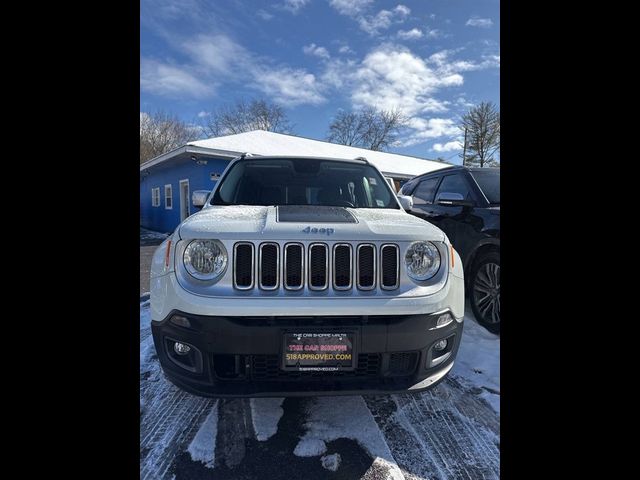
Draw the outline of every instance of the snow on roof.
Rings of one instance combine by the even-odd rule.
[[[248,153],[265,156],[277,155],[290,156],[308,156],[353,159],[357,157],[364,157],[384,173],[410,176],[414,176],[451,166],[451,164],[392,153],[375,151],[305,138],[296,136],[259,130],[191,142],[186,145],[218,150],[231,151],[239,154]]]

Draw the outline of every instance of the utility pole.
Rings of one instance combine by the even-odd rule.
[[[462,165],[465,166],[466,155],[467,143],[467,127],[465,127],[464,134],[464,138],[463,155],[462,159],[463,161]]]

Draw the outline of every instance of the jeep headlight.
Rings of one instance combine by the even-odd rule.
[[[183,255],[183,261],[186,269],[190,275],[199,280],[208,281],[214,280],[218,278],[224,273],[227,263],[227,253],[222,243],[216,240],[193,240],[187,246]]]
[[[441,262],[440,254],[437,248],[433,243],[426,241],[418,241],[412,243],[407,250],[405,257],[405,264],[409,277],[417,281],[424,281],[433,277],[439,270]]]

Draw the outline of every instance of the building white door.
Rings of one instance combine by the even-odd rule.
[[[190,214],[190,209],[189,186],[189,179],[181,180],[179,183],[180,187],[180,209],[181,221],[185,220]]]

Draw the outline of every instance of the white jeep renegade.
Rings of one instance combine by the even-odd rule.
[[[462,262],[443,232],[434,226],[407,213],[379,170],[362,158],[353,160],[291,157],[242,157],[230,163],[212,193],[194,192],[194,205],[204,208],[186,219],[154,254],[151,275],[152,330],[157,353],[166,376],[179,387],[198,395],[224,397],[419,392],[437,384],[452,367],[461,339],[464,311],[464,286]]]

